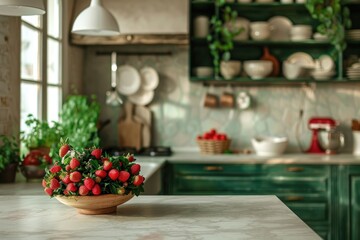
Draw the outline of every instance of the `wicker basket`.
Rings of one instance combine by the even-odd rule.
[[[231,139],[225,140],[202,140],[198,139],[197,142],[200,148],[201,153],[208,154],[220,154],[224,152],[225,150],[229,149],[230,143],[231,143]]]

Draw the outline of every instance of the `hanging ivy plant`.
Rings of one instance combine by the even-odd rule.
[[[216,12],[211,18],[210,23],[210,32],[207,38],[209,44],[210,52],[213,58],[214,72],[215,78],[219,78],[220,68],[220,63],[223,59],[225,61],[230,60],[231,56],[230,51],[233,49],[234,45],[233,41],[234,37],[240,33],[242,29],[235,29],[235,21],[238,15],[236,11],[231,9],[231,7],[227,4],[225,0],[215,0],[215,4]],[[231,28],[224,27],[224,23],[231,23]]]
[[[345,35],[345,28],[350,28],[351,26],[350,13],[348,8],[341,5],[341,0],[307,0],[306,7],[310,13],[313,18],[319,21],[319,25],[317,27],[317,31],[322,34],[326,35],[330,41],[335,47],[337,51],[342,51],[346,48]]]

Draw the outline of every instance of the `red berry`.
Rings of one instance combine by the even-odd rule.
[[[139,164],[135,164],[131,166],[131,173],[134,175],[138,174],[140,171],[141,166]]]
[[[69,192],[66,188],[63,192],[64,195],[69,195]]]
[[[50,188],[46,188],[45,187],[44,192],[50,196],[52,196],[53,192],[54,191]]]
[[[50,172],[52,173],[56,173],[61,171],[61,167],[57,165],[53,165],[55,166],[51,167]]]
[[[77,188],[74,183],[69,183],[66,188],[67,191],[76,192],[77,190]]]
[[[42,181],[42,185],[45,189],[46,187],[46,182],[44,178]]]
[[[93,195],[100,195],[101,193],[101,189],[99,185],[97,184],[95,184],[92,190]]]
[[[70,165],[66,165],[65,169],[66,171],[70,171],[71,169]]]
[[[63,183],[67,184],[71,183],[70,176],[71,175],[66,174],[68,175],[64,175],[66,176],[62,179]]]
[[[52,158],[47,154],[43,156],[43,157],[48,164],[52,164]]]
[[[91,152],[91,156],[92,154],[95,158],[100,159],[101,158],[102,150],[100,149],[95,149]]]
[[[76,171],[71,173],[70,174],[70,179],[71,181],[76,183],[77,182],[81,181],[81,177],[82,177],[80,172]]]
[[[136,175],[134,178],[133,184],[136,186],[140,186],[143,182],[144,181],[144,177],[140,175]]]
[[[118,180],[122,182],[126,182],[129,178],[130,177],[130,173],[126,171],[120,171],[119,174]]]
[[[135,161],[135,159],[133,155],[129,155],[128,157],[128,161],[131,162]]]
[[[68,152],[70,150],[70,146],[66,144],[62,146],[61,146],[59,150],[59,155],[61,158],[65,156]]]
[[[59,188],[60,186],[60,184],[58,180],[54,178],[52,180],[51,178],[50,184],[50,188],[53,190],[55,190]]]
[[[102,180],[102,178],[98,176],[95,177],[95,182],[98,183],[100,183]]]
[[[117,169],[114,169],[110,170],[108,174],[110,178],[114,181],[116,181],[118,179],[119,175],[119,171]]]
[[[80,163],[78,159],[74,158],[72,158],[70,162],[70,168],[74,170],[75,169],[79,167],[80,165]]]
[[[103,165],[103,169],[106,171],[107,171],[111,170],[113,165],[112,162],[108,161],[110,160],[105,160]]]
[[[95,175],[101,178],[105,178],[107,175],[106,171],[102,170],[96,170],[95,173]]]
[[[79,187],[79,195],[83,196],[88,195],[89,191],[89,190],[86,186],[82,185]]]
[[[92,178],[87,177],[86,179],[85,177],[84,184],[88,190],[92,190],[93,186],[94,188],[95,182]]]

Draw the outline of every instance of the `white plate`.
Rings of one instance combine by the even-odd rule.
[[[319,58],[320,65],[323,71],[327,72],[331,72],[335,68],[335,64],[333,60],[330,56],[326,55],[321,55]]]
[[[159,78],[158,74],[156,70],[150,67],[145,67],[140,70],[141,80],[141,88],[144,90],[148,91],[155,90],[159,83]]]
[[[117,71],[118,76],[117,77],[117,87],[119,92],[124,95],[130,95],[136,93],[139,89],[141,84],[141,80],[140,75],[137,70],[133,67],[128,65],[124,65],[124,66],[119,67]]]
[[[302,66],[313,68],[315,65],[314,59],[308,54],[304,52],[296,52],[288,57],[287,61],[288,61],[293,64],[296,64]]]
[[[135,104],[144,106],[149,104],[153,99],[154,95],[154,91],[145,91],[141,89],[139,91],[134,94],[129,96],[128,98],[131,102]]]
[[[282,16],[274,16],[268,20],[268,22],[270,26],[270,33],[271,31],[270,39],[274,41],[286,41],[290,39],[290,32],[293,25],[291,21],[287,18]]]

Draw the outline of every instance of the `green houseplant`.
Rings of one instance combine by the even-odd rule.
[[[17,140],[13,137],[9,137],[4,135],[0,135],[0,182],[5,183],[7,183],[14,182],[18,165],[20,161],[19,150],[19,146]]]
[[[226,0],[215,0],[215,4],[216,12],[211,18],[210,23],[210,32],[207,38],[209,45],[210,52],[213,58],[214,74],[215,78],[219,78],[220,68],[220,61],[227,61],[231,59],[231,53],[230,53],[234,46],[233,39],[240,33],[242,29],[235,29],[235,21],[238,15],[236,11],[231,9],[230,5],[226,4]],[[226,23],[230,23],[231,29],[224,26]]]
[[[77,149],[81,149],[91,147],[99,144],[99,139],[97,131],[97,124],[99,117],[100,107],[94,95],[89,100],[86,96],[78,95],[73,95],[68,97],[67,101],[63,104],[62,109],[60,114],[61,120],[60,129],[61,137],[68,140],[70,145]]]

